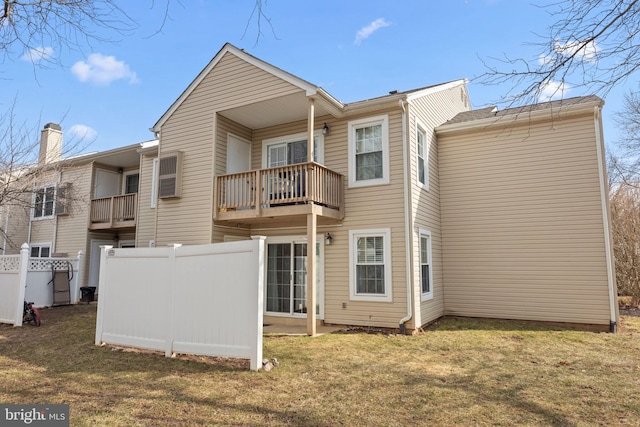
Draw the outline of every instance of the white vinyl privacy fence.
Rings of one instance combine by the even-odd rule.
[[[262,359],[264,237],[257,237],[252,240],[204,245],[157,248],[116,249],[106,246],[102,248],[100,269],[98,309],[95,345],[104,343],[164,351],[167,357],[177,353],[249,359],[252,371],[260,368]]]
[[[8,323],[17,326],[22,326],[23,301],[28,300],[38,307],[52,306],[54,301],[53,274],[62,270],[69,271],[70,282],[68,288],[68,294],[66,301],[71,304],[79,302],[79,279],[81,275],[79,270],[82,263],[82,252],[79,253],[77,258],[29,258],[29,247],[26,243],[22,245],[20,254],[0,256],[0,323]]]

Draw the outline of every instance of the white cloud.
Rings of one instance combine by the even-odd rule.
[[[595,62],[597,59],[597,54],[599,49],[595,41],[590,41],[583,46],[583,41],[570,41],[565,43],[555,42],[555,51],[559,54],[565,56],[575,55],[576,59],[581,59],[590,62]]]
[[[538,99],[539,102],[545,102],[560,99],[564,97],[571,90],[571,86],[565,83],[556,81],[549,81],[541,85],[539,94]]]
[[[86,142],[94,141],[98,134],[97,131],[90,127],[82,124],[77,124],[70,127],[66,132],[71,138],[79,140]]]
[[[124,61],[119,61],[113,56],[106,56],[99,53],[92,53],[87,59],[87,61],[77,61],[71,68],[72,73],[82,82],[90,82],[101,85],[109,85],[113,80],[128,79],[130,84],[139,82],[136,75]]]
[[[547,65],[551,65],[553,62],[553,57],[541,54],[538,59],[539,66],[540,65],[544,66]]]
[[[38,47],[31,49],[21,56],[22,60],[34,63],[42,60],[46,60],[52,57],[53,53],[53,47]]]
[[[358,45],[364,40],[370,36],[376,31],[382,28],[390,26],[391,24],[383,18],[379,18],[368,25],[359,30],[356,36],[354,43]]]

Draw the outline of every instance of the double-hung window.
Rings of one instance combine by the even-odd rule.
[[[385,115],[352,121],[348,123],[349,186],[354,187],[384,184],[389,183],[389,145],[388,116]]]
[[[44,218],[53,216],[54,212],[55,198],[55,186],[47,186],[35,190],[33,197],[33,218]]]
[[[427,133],[419,123],[416,127],[416,144],[417,166],[417,180],[419,185],[428,190],[429,186],[428,175],[429,174],[428,167],[428,154]]]
[[[420,243],[420,275],[421,297],[422,301],[434,298],[433,297],[432,263],[431,235],[430,231],[420,229],[419,233]]]
[[[350,230],[350,295],[352,300],[375,301],[391,302],[392,298],[391,269],[391,256],[390,229],[376,229],[372,230]]]

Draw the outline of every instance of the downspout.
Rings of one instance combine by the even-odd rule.
[[[608,282],[608,286],[610,313],[610,332],[615,333],[617,329],[618,312],[616,284],[615,279],[615,268],[612,245],[612,237],[610,232],[611,226],[609,212],[608,189],[608,185],[606,181],[606,167],[604,155],[603,134],[601,115],[601,108],[597,105],[594,109],[594,121],[596,133],[596,139],[598,163],[600,185],[601,201],[606,259]]]
[[[406,252],[405,261],[406,265],[407,307],[407,315],[398,321],[401,334],[406,334],[406,329],[405,323],[413,317],[413,305],[412,278],[413,276],[411,267],[412,263],[411,237],[411,233],[409,189],[409,185],[411,177],[407,146],[408,142],[407,133],[407,114],[405,106],[405,100],[401,99],[398,104],[402,110],[402,135],[403,157],[403,165],[405,174],[403,187],[404,193],[405,231],[405,238]]]

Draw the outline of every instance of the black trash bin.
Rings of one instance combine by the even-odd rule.
[[[81,293],[82,293],[81,300],[82,302],[86,302],[89,303],[93,301],[94,301],[96,287],[80,287]]]

